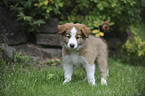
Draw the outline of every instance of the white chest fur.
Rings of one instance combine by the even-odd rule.
[[[69,55],[67,55],[63,57],[63,60],[64,64],[71,64],[76,67],[81,67],[87,64],[88,64],[88,63],[85,57],[81,56],[77,53],[72,53]]]
[[[92,83],[92,85],[95,85],[95,76],[94,78],[95,70],[95,65],[91,66],[88,62],[85,57],[81,56],[77,53],[72,53],[72,54],[64,56],[63,59],[63,63],[64,61],[63,67],[65,72],[64,76],[65,74],[65,79],[64,83],[68,82],[72,79],[71,78],[73,71],[73,66],[77,67],[81,67],[82,68],[86,71],[87,75],[87,77],[86,77],[89,83]]]

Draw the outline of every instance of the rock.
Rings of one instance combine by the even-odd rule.
[[[24,55],[28,55],[36,57],[45,58],[52,58],[57,57],[61,55],[61,49],[57,48],[42,48],[41,46],[37,46],[33,44],[22,44],[24,45],[14,46],[14,49],[15,47],[17,51],[19,51],[23,52]]]
[[[0,28],[1,42],[4,43],[11,45],[15,45],[23,43],[27,41],[27,38],[24,32],[20,27],[20,24],[16,21],[16,17],[13,13],[9,11],[9,9],[2,7],[0,7]]]
[[[50,20],[46,22],[46,24],[41,25],[39,29],[39,32],[48,33],[57,33],[58,19],[54,18],[51,18]]]
[[[41,49],[44,55],[43,57],[52,58],[56,57],[60,57],[61,55],[61,49],[47,48],[43,48]]]
[[[51,46],[60,47],[61,45],[61,36],[56,34],[37,34],[36,37],[36,44],[41,45],[46,45]]]
[[[12,61],[14,58],[13,59],[14,55],[15,49],[11,47],[7,47],[9,46],[5,47],[7,46],[0,46],[0,53],[1,53],[3,58],[6,60]]]

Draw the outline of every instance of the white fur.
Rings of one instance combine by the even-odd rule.
[[[63,69],[64,67],[65,74],[64,72],[65,80],[63,83],[69,82],[71,79],[71,78],[73,71],[73,65],[69,64],[64,64]]]
[[[65,74],[64,72],[65,77],[65,81],[63,83],[69,82],[71,79],[71,78],[73,71],[73,66],[78,67],[83,67],[85,70],[87,74],[87,78],[88,82],[92,84],[93,85],[95,85],[95,76],[94,78],[95,70],[95,65],[92,65],[88,64],[88,63],[85,57],[77,55],[79,54],[75,52],[71,52],[73,53],[71,55],[67,55],[63,57],[63,62],[64,62],[63,66],[64,70]]]
[[[77,29],[74,27],[73,27],[70,32],[72,33],[70,33],[71,37],[68,42],[67,46],[70,48],[70,44],[74,44],[75,45],[74,48],[77,48],[78,44],[77,43],[76,37]]]
[[[103,78],[101,78],[101,85],[107,85],[107,81]]]
[[[95,75],[94,77],[95,71],[95,65],[90,66],[92,65],[89,64],[87,64],[84,66],[87,74],[87,79],[90,84],[95,85]]]

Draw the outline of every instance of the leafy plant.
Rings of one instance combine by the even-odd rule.
[[[133,36],[135,37],[131,38],[128,40],[127,41],[123,47],[125,50],[126,48],[126,50],[129,54],[130,55],[135,53],[139,56],[144,56],[145,54],[145,42],[144,42],[137,36]]]
[[[60,24],[62,24],[66,22],[81,23],[82,23],[86,25],[92,29],[90,30],[100,30],[101,33],[103,29],[99,28],[106,20],[109,24],[109,26],[112,26],[113,24],[117,26],[119,26],[120,30],[124,31],[126,29],[132,24],[136,24],[136,22],[140,22],[143,17],[142,13],[144,12],[145,5],[144,0],[138,0],[140,1],[132,0],[84,0],[36,0],[26,0],[28,1],[20,0],[14,0],[16,1],[11,1],[11,9],[17,13],[17,19],[19,20],[26,31],[30,32],[35,31],[37,31],[40,25],[45,23],[45,21],[51,17],[58,16],[56,17],[60,19]],[[8,1],[10,0],[5,0]]]
[[[95,0],[73,0],[75,1],[67,0],[63,0],[61,1],[65,4],[64,5],[63,9],[61,9],[61,20],[60,24],[63,24],[67,22],[76,23],[82,23],[88,26],[92,31],[95,30],[99,30],[100,32],[104,32],[101,27],[103,27],[103,23],[106,21],[110,24],[107,26],[113,26],[111,25],[119,26],[119,29],[122,31],[126,30],[131,24],[136,24],[136,22],[140,22],[142,18],[141,13],[142,15],[142,9],[145,7],[144,0],[138,0],[140,1],[132,0]],[[98,37],[100,35],[94,34]]]
[[[53,59],[48,59],[44,61],[44,64],[46,64],[50,66],[54,66],[60,64],[62,61],[58,58],[51,58]]]
[[[79,16],[72,16],[72,15],[67,17],[69,18],[63,21],[60,21],[60,24],[63,24],[68,22],[71,23],[80,23],[84,24],[91,29],[92,34],[93,34],[97,37],[104,36],[104,33],[102,32],[108,32],[109,30],[109,26],[112,26],[114,23],[110,21],[110,18],[107,18],[107,22],[106,20],[105,22],[106,18],[104,17],[100,17],[102,16],[98,17],[89,15],[85,16],[77,15]]]
[[[138,32],[137,31],[137,28],[133,26],[131,26],[130,30],[131,28],[131,36],[130,37],[125,44],[124,43],[123,49],[128,52],[128,55],[136,54],[138,56],[145,56],[145,41],[141,40],[141,39],[138,35],[137,33],[140,33]]]
[[[24,29],[26,29],[26,31],[30,32],[37,31],[39,26],[42,24],[45,24],[45,21],[49,19],[49,18],[54,16],[55,15],[60,13],[59,8],[63,6],[63,3],[60,2],[60,0],[26,0],[28,1],[22,0],[15,0],[15,2],[14,0],[12,4],[11,2],[11,9],[17,13],[17,20],[22,22],[21,23],[21,24]]]
[[[14,51],[13,59],[15,63],[16,62],[26,63],[30,62],[31,58],[30,56],[26,55],[25,56],[22,52],[18,52]]]

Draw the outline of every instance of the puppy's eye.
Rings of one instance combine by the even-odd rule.
[[[81,37],[76,37],[76,39],[79,39]]]
[[[66,36],[67,38],[71,38],[71,36],[67,34]]]
[[[76,39],[80,39],[81,37],[79,34],[77,37],[76,35]]]
[[[67,36],[67,38],[70,38],[70,36]]]

